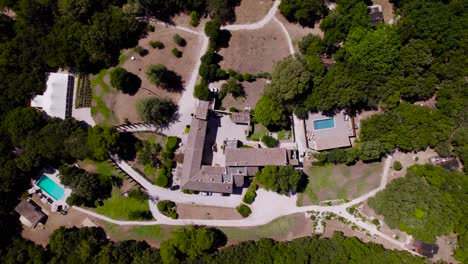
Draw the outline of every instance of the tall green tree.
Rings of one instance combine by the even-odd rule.
[[[116,150],[119,137],[119,132],[115,128],[111,127],[94,126],[94,127],[88,129],[88,136],[86,144],[89,150],[92,154],[93,158],[100,161],[105,160],[109,157],[109,152],[115,152]]]
[[[256,121],[268,127],[283,127],[287,125],[287,120],[284,105],[280,101],[276,100],[264,95],[259,100],[256,105],[254,112],[254,117]]]
[[[172,120],[178,109],[177,105],[174,104],[171,100],[162,98],[154,97],[145,98],[138,102],[137,107],[137,112],[143,121],[143,122],[153,124],[157,126],[167,126]]]

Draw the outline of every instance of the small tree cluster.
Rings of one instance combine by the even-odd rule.
[[[174,42],[178,45],[182,47],[185,47],[187,43],[185,39],[180,36],[179,34],[175,34],[173,37]]]
[[[194,96],[199,99],[202,100],[209,100],[210,96],[210,91],[207,83],[205,79],[201,78],[194,88]]]
[[[279,143],[277,139],[273,138],[272,136],[266,135],[262,137],[261,140],[268,148],[272,148],[277,147]]]
[[[111,71],[110,76],[110,82],[113,87],[127,94],[133,95],[137,92],[141,85],[141,81],[139,77],[136,75],[128,71],[121,67],[118,67]]]
[[[302,181],[303,176],[301,171],[295,169],[292,165],[282,166],[274,166],[268,165],[263,168],[255,177],[255,181],[262,185],[265,189],[275,191],[281,194],[287,194],[296,192],[300,189]]]
[[[178,217],[178,215],[176,211],[176,205],[173,201],[167,200],[163,200],[159,202],[158,202],[157,206],[159,211],[166,216],[167,216],[173,219],[177,219]]]
[[[162,49],[166,46],[160,41],[150,41],[149,43],[152,48],[158,49]]]
[[[177,58],[181,58],[182,56],[182,52],[176,48],[173,48],[171,51],[171,52],[173,55],[174,56]]]
[[[137,112],[142,120],[143,122],[153,124],[157,126],[164,126],[168,125],[171,121],[175,113],[177,112],[178,108],[170,99],[166,99],[157,97],[149,97],[141,100],[137,105]]]

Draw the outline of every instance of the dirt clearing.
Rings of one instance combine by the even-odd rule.
[[[46,246],[49,240],[49,236],[57,229],[62,226],[69,228],[74,226],[79,227],[83,227],[82,222],[87,218],[94,222],[95,222],[94,218],[87,215],[76,210],[72,208],[68,210],[68,215],[61,215],[60,213],[54,212],[50,213],[47,220],[45,225],[39,225],[35,228],[31,228],[23,226],[23,230],[22,235],[23,237],[43,246]],[[45,209],[51,211],[45,205],[41,204]],[[39,200],[35,200],[36,203],[40,203]]]
[[[169,98],[176,102],[178,101],[183,91],[175,92],[170,92],[150,83],[145,72],[150,65],[160,63],[166,66],[170,70],[174,71],[182,77],[183,86],[188,82],[194,67],[198,59],[198,54],[201,47],[201,38],[197,35],[163,25],[155,24],[155,32],[149,33],[147,37],[139,40],[139,45],[150,52],[145,56],[140,56],[131,49],[123,51],[119,66],[136,75],[142,80],[141,87],[135,95],[123,94],[110,86],[108,72],[102,77],[101,87],[103,81],[108,87],[95,96],[94,101],[101,100],[108,109],[107,116],[114,116],[115,118],[106,123],[112,124],[121,123],[125,120],[132,122],[139,122],[135,106],[140,99],[151,96],[155,96]],[[173,35],[178,34],[187,41],[186,47],[180,47],[173,41]],[[160,41],[166,46],[162,49],[154,49],[149,44],[150,41]],[[176,58],[170,51],[174,48],[179,49],[183,54],[181,58]],[[130,60],[131,56],[135,56],[135,61]]]
[[[238,5],[235,9],[236,20],[234,24],[243,24],[252,23],[256,22],[260,20],[266,15],[273,5],[274,1],[272,0],[242,0],[239,6]]]
[[[354,230],[349,226],[337,220],[331,220],[326,222],[325,231],[323,235],[325,237],[332,237],[334,231],[338,231],[343,233],[347,237],[356,237],[363,242],[371,242],[381,244],[384,248],[392,250],[399,250],[400,248],[396,245],[384,239],[377,237],[373,237],[366,235],[366,234],[356,230]]]
[[[297,43],[306,35],[311,33],[323,37],[324,33],[321,31],[320,27],[320,23],[321,21],[316,22],[313,28],[311,27],[304,27],[297,23],[292,23],[287,20],[281,13],[277,12],[275,16],[284,26],[288,32],[291,39],[294,45],[294,48],[297,52]]]
[[[257,102],[263,93],[263,89],[266,83],[266,79],[258,79],[254,82],[242,82],[245,92],[245,96],[236,98],[229,94],[223,99],[222,104],[226,109],[233,107],[237,108],[239,110],[244,110],[246,106],[254,109]]]
[[[278,24],[271,20],[264,28],[257,30],[247,30],[231,31],[232,36],[229,42],[229,47],[224,49],[220,50],[219,54],[224,57],[223,61],[220,64],[223,69],[231,68],[241,73],[250,73],[255,74],[261,72],[271,72],[274,61],[287,57],[289,54],[287,41]]]
[[[231,208],[213,207],[207,206],[203,206],[184,204],[177,204],[177,212],[179,216],[179,219],[214,219],[223,220],[242,219],[242,218],[235,208]],[[215,199],[217,198],[212,198]]]

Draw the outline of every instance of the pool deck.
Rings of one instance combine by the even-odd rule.
[[[60,180],[58,176],[59,173],[57,169],[52,173],[43,173],[40,175],[45,175],[59,186],[64,189],[64,196],[59,200],[54,199],[53,197],[39,187],[36,183],[36,181],[34,181],[34,186],[37,188],[42,190],[42,194],[47,197],[52,199],[54,202],[52,203],[56,205],[60,205],[63,207],[68,206],[66,202],[67,198],[71,195],[72,190],[71,189],[66,187],[60,183]],[[45,201],[42,202],[46,203]]]
[[[328,116],[321,113],[309,113],[308,119],[305,120],[306,137],[308,146],[308,148],[319,151],[351,146],[351,142],[350,137],[354,136],[352,125],[351,117],[345,115],[344,110],[332,116]],[[334,127],[329,128],[317,129],[314,128],[314,121],[326,119],[331,119],[329,118],[334,118]]]

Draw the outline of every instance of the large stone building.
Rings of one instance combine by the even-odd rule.
[[[226,193],[233,193],[235,189],[239,189],[245,186],[245,177],[253,177],[260,168],[269,165],[273,165],[282,166],[290,164],[297,164],[296,160],[291,159],[287,149],[281,148],[239,148],[239,142],[235,139],[226,141],[224,145],[225,160],[226,158],[225,166],[219,166],[203,165],[202,163],[204,152],[211,150],[210,146],[205,146],[205,139],[207,132],[209,113],[209,102],[205,101],[200,101],[192,120],[185,150],[181,179],[181,185],[182,189],[207,192]]]

